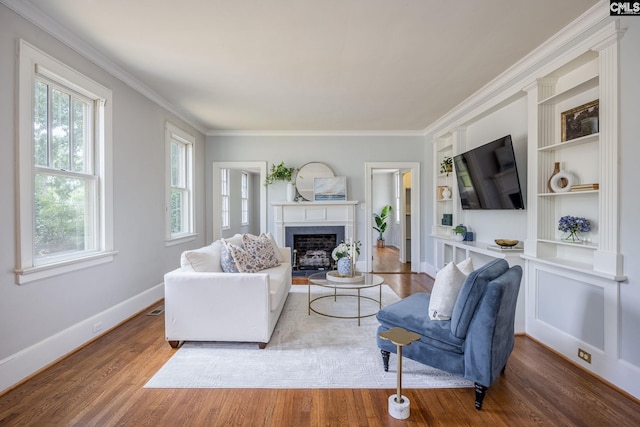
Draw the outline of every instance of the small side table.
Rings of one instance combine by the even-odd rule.
[[[406,396],[402,396],[402,347],[409,345],[413,342],[420,339],[420,335],[416,333],[410,332],[402,328],[396,327],[379,333],[380,339],[388,340],[397,346],[397,393],[389,397],[388,404],[389,415],[397,419],[407,419],[410,414],[410,401]]]

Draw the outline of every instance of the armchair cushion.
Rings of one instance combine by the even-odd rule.
[[[424,307],[429,306],[430,294],[424,293],[416,293],[384,308],[377,313],[377,320],[387,328],[400,327],[412,331],[419,331],[421,337],[419,341],[449,352],[463,353],[464,340],[454,336],[451,331],[450,321],[433,321],[429,317],[424,315]]]
[[[466,337],[469,324],[476,312],[477,306],[486,289],[488,283],[493,279],[501,275],[509,269],[508,263],[501,259],[496,259],[470,274],[464,283],[459,293],[452,312],[451,323],[451,331],[457,337],[463,339]]]

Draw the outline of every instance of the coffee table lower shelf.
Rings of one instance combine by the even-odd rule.
[[[367,300],[372,301],[378,304],[378,308],[382,309],[382,286],[384,279],[380,276],[369,273],[361,273],[363,277],[361,281],[354,283],[337,282],[327,279],[326,272],[321,272],[309,276],[308,285],[308,313],[310,316],[312,311],[317,314],[327,317],[345,319],[358,319],[358,325],[361,326],[361,319],[376,315],[378,311],[363,314],[361,310],[361,304],[362,300]],[[357,313],[354,315],[339,315],[317,309],[313,307],[313,303],[324,298],[333,298],[335,302],[339,298],[355,298],[357,301]],[[312,298],[311,295],[311,286],[313,285],[333,289],[333,294],[322,295]],[[379,288],[378,299],[366,295],[362,295],[361,291],[365,289],[377,287]],[[356,290],[356,294],[350,293],[342,293]]]

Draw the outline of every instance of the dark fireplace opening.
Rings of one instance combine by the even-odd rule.
[[[344,240],[345,231],[343,226],[315,226],[311,227],[285,227],[285,245],[292,248],[292,266],[293,274],[299,276],[304,276],[317,272],[331,270],[335,268],[335,262],[331,256],[333,250],[340,242]]]

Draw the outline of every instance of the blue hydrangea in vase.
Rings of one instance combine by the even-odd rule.
[[[581,233],[585,233],[591,231],[591,224],[589,220],[583,217],[577,217],[568,215],[560,218],[558,225],[558,229],[566,234],[562,239],[566,241],[578,243],[578,242],[582,242]]]
[[[354,264],[360,253],[360,241],[353,242],[350,238],[350,241],[345,243],[343,240],[333,251],[332,254],[332,258],[337,261],[337,269],[338,275],[352,277],[355,272],[355,266]]]

